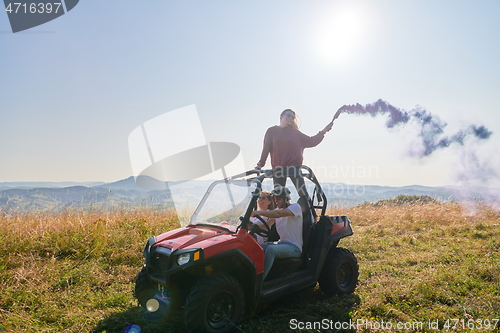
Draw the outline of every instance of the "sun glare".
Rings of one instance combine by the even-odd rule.
[[[366,34],[366,22],[368,18],[359,7],[347,7],[334,8],[320,18],[315,35],[316,49],[320,58],[329,64],[333,65],[350,63],[352,59],[358,56],[362,48]]]

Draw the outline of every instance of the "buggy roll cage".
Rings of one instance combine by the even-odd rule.
[[[237,230],[240,228],[247,229],[250,220],[250,216],[256,204],[259,195],[262,190],[262,181],[267,178],[273,178],[273,176],[278,174],[282,177],[295,176],[304,177],[310,180],[315,186],[312,197],[307,194],[307,199],[314,215],[315,215],[315,209],[321,209],[321,215],[325,215],[327,204],[327,199],[316,177],[313,172],[308,166],[302,165],[296,165],[298,166],[278,167],[273,169],[261,170],[255,169],[220,180],[214,182],[210,185],[195,211],[191,220],[193,220],[199,213],[203,205],[206,201],[215,186],[222,183],[226,183],[229,187],[229,183],[233,181],[247,181],[247,184],[254,183],[256,184],[256,188],[254,192],[252,192],[252,197],[245,213],[240,219],[241,223]],[[317,205],[314,205],[314,200],[315,196],[317,200]],[[229,198],[233,201],[231,194]],[[307,193],[306,189],[303,190]],[[254,175],[254,177],[248,177]]]
[[[262,170],[256,169],[247,171],[243,173],[224,179],[223,181],[235,180],[243,178],[249,181],[255,182],[257,186],[256,190],[252,194],[252,198],[244,216],[239,218],[242,222],[241,227],[246,228],[252,211],[256,204],[259,195],[262,190],[262,181],[267,178],[271,178],[275,175],[278,174],[283,177],[294,176],[304,177],[310,180],[315,186],[312,196],[306,195],[313,213],[315,209],[321,209],[321,215],[325,215],[327,204],[327,198],[320,185],[318,180],[309,166],[301,165],[295,165],[297,166],[279,167],[272,169]],[[314,205],[314,200],[315,196],[317,200],[317,205]],[[253,175],[257,176],[250,178],[244,178]],[[307,193],[306,189],[303,190]]]

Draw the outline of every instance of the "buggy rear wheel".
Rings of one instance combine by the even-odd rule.
[[[358,281],[359,271],[357,260],[352,252],[346,249],[334,247],[329,250],[329,251],[319,278],[320,289],[327,295],[342,294],[349,294],[354,292]]]

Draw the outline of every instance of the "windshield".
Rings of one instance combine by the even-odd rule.
[[[198,206],[190,221],[190,225],[203,224],[212,224],[232,230],[242,222],[238,219],[245,214],[252,197],[252,193],[257,187],[257,182],[249,180],[228,180],[226,181],[219,181],[212,184]]]

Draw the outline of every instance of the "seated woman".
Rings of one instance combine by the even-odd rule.
[[[280,242],[268,242],[263,244],[264,252],[264,266],[263,281],[266,278],[274,262],[275,258],[281,259],[288,258],[300,258],[302,251],[303,240],[302,233],[302,210],[299,204],[295,203],[291,204],[290,192],[286,187],[276,186],[272,192],[277,209],[269,211],[253,211],[251,216],[258,215],[276,219],[276,227],[280,237]]]
[[[275,207],[271,192],[267,191],[261,191],[261,192],[257,201],[257,209],[263,211],[274,210]],[[250,217],[250,221],[258,225],[262,229],[266,230],[266,228],[263,224],[259,219],[255,217]],[[267,242],[267,237],[259,236],[261,235],[256,234],[257,240],[261,245]],[[270,219],[263,216],[262,218],[266,221],[270,228],[274,223],[276,219]]]

